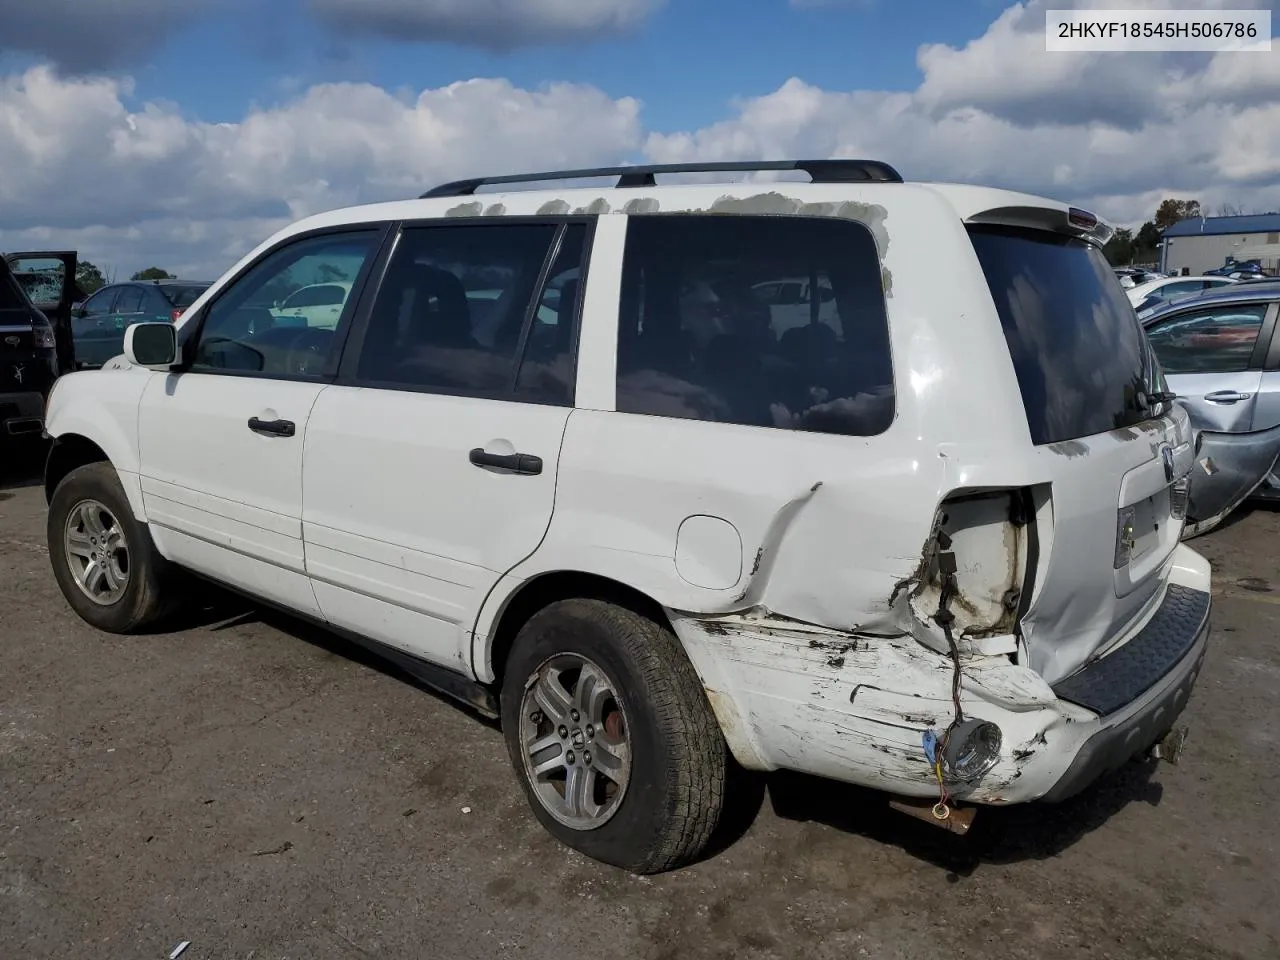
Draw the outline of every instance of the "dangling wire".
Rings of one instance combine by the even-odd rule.
[[[951,735],[955,728],[965,720],[961,703],[961,670],[960,651],[952,630],[955,617],[949,608],[955,588],[955,564],[954,555],[948,551],[939,555],[939,567],[943,577],[938,609],[934,616],[934,621],[940,625],[948,644],[953,667],[952,685],[953,719],[944,732],[936,757],[934,766],[940,794],[939,802],[933,808],[934,818],[945,821],[950,815],[949,803],[951,796],[945,785],[943,770],[943,760],[946,755]],[[941,543],[945,548],[949,546],[949,538]]]

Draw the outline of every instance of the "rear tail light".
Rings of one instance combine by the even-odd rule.
[[[46,325],[38,325],[33,328],[33,346],[37,349],[56,349],[56,339],[52,328]]]
[[[1087,231],[1092,230],[1097,226],[1098,222],[1097,217],[1090,212],[1077,208],[1071,207],[1068,211],[1068,221],[1074,227]]]
[[[1190,476],[1185,476],[1173,484],[1170,489],[1170,508],[1172,519],[1181,521],[1186,519],[1189,498]]]
[[[1135,544],[1136,537],[1135,520],[1136,515],[1135,508],[1131,506],[1123,508],[1118,511],[1116,543],[1113,569],[1121,569],[1129,563]]]

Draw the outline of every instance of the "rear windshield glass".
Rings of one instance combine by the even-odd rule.
[[[165,285],[160,288],[174,308],[181,309],[190,306],[209,286],[205,285]]]
[[[6,264],[0,258],[0,310],[9,311],[21,310],[25,313],[29,311],[28,305],[17,282]]]
[[[1142,422],[1152,415],[1145,406],[1149,355],[1145,338],[1133,309],[1108,262],[1097,247],[1084,241],[1043,231],[980,226],[969,231],[993,297],[1014,364],[1033,442],[1038,445],[1085,437]]]

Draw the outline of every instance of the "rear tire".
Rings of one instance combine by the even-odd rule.
[[[600,600],[572,599],[553,603],[533,616],[519,632],[506,667],[501,700],[503,730],[511,760],[537,818],[559,841],[593,859],[642,875],[667,871],[694,861],[704,850],[718,822],[724,799],[727,746],[696,674],[672,631],[630,610]],[[582,788],[571,792],[571,781]]]
[[[84,621],[101,630],[117,634],[137,633],[166,614],[175,598],[170,580],[173,569],[155,548],[146,525],[137,522],[116,472],[109,463],[95,462],[74,469],[61,480],[51,498],[47,522],[47,541],[54,576],[67,602]]]

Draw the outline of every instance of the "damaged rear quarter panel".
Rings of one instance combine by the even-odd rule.
[[[917,780],[919,732],[849,712],[837,720],[852,742],[902,748],[895,767],[833,746],[821,761],[767,740],[785,727],[801,742],[820,720],[814,691],[839,686],[844,704],[856,685],[928,700],[905,717],[928,717],[946,707],[947,664],[913,635],[920,621],[891,600],[896,586],[919,572],[941,498],[953,491],[1026,485],[1045,479],[1025,454],[1029,437],[1016,378],[980,267],[956,211],[929,189],[910,185],[783,185],[769,189],[802,205],[845,201],[884,209],[882,264],[893,275],[893,296],[886,299],[895,392],[895,418],[884,433],[866,438],[614,412],[612,406],[617,333],[617,295],[624,234],[600,230],[587,281],[583,319],[578,373],[580,396],[589,387],[592,409],[575,409],[569,417],[558,469],[556,506],[542,547],[505,577],[476,621],[478,674],[491,670],[485,645],[506,593],[543,572],[582,571],[613,579],[649,596],[670,612],[736,754],[748,766],[789,766],[859,782],[849,770],[876,770],[905,789]],[[682,581],[675,568],[676,534],[690,516],[718,516],[736,529],[743,547],[740,582],[719,591]],[[659,202],[662,213],[729,207],[725,196],[752,204],[759,185],[627,192],[626,206],[638,210]],[[733,630],[717,635],[696,624],[764,609],[787,621],[816,625],[836,647],[812,647],[784,631]],[[990,675],[992,683],[1029,715],[1039,710],[1032,678]],[[896,637],[867,640],[867,646],[840,648],[849,633]],[[743,689],[744,656],[763,672]],[[512,213],[525,212],[513,193],[502,198]],[[981,602],[1003,594],[993,587]],[[595,286],[613,291],[593,298]]]
[[[943,730],[953,717],[950,662],[907,637],[890,638],[844,634],[786,620],[766,611],[756,610],[741,615],[695,617],[673,612],[673,624],[699,670],[707,677],[710,700],[737,760],[750,769],[795,769],[908,796],[936,796],[936,781],[921,746],[925,730]],[[1035,674],[998,656],[965,659],[961,700],[967,716],[989,718],[1000,725],[1006,741],[1000,762],[975,785],[948,785],[956,797],[996,804],[1042,788],[1036,783],[1020,784],[1026,766],[1037,761],[1057,773],[1048,753],[1076,718],[1062,711],[1052,691]]]

